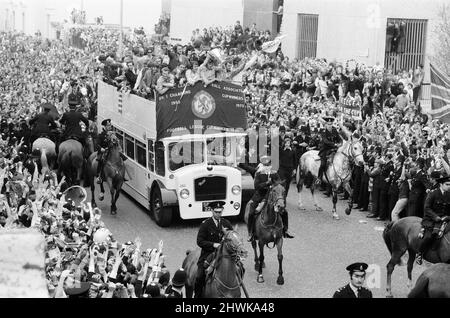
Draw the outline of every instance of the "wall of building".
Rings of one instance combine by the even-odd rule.
[[[384,65],[386,30],[387,18],[424,19],[428,19],[426,53],[432,55],[434,39],[431,32],[435,27],[439,8],[446,0],[341,0],[337,1],[331,0],[285,0],[283,23],[282,30],[287,36],[283,41],[283,52],[291,58],[297,57],[298,29],[298,13],[311,14],[319,14],[318,24],[317,57],[323,57],[331,60],[335,59],[340,60],[354,59],[370,65],[378,63]]]
[[[51,24],[54,8],[47,6],[46,1],[27,1],[14,0],[10,1],[0,1],[0,31],[20,31],[30,35],[34,34],[39,30],[44,37],[53,37],[53,31],[51,27]]]
[[[183,0],[171,0],[171,38],[180,39],[180,43],[186,43],[190,41],[192,35],[192,31],[197,28],[201,29],[215,26],[222,27],[233,25],[239,20],[242,25],[243,21],[244,11],[243,0],[191,0],[187,1]]]
[[[258,30],[270,30],[273,35],[276,31],[276,15],[272,12],[278,10],[278,0],[244,0],[244,12],[243,25],[246,27],[251,27],[252,24],[255,23]]]

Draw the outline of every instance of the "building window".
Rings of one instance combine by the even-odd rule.
[[[141,142],[136,140],[136,160],[138,163],[139,164],[144,167],[148,167],[145,165],[147,165],[146,146],[145,144]]]
[[[134,138],[126,134],[125,135],[125,152],[128,157],[133,160],[135,159],[135,142]]]
[[[154,172],[155,170],[155,158],[154,141],[152,140],[148,140],[148,167],[150,171]]]
[[[419,19],[410,19],[388,18],[386,28],[385,62],[385,67],[396,73],[401,70],[405,70],[414,69],[419,65],[424,63],[426,40],[427,20]]]
[[[314,14],[298,14],[298,52],[297,56],[301,61],[305,58],[315,58],[317,53],[318,24],[318,15]]]

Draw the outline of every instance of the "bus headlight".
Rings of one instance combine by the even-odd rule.
[[[182,189],[180,192],[180,196],[182,199],[186,199],[188,198],[190,194],[189,190],[185,189]]]
[[[237,195],[241,193],[241,187],[237,185],[236,185],[232,187],[232,193],[235,195]]]

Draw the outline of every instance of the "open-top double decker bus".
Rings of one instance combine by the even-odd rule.
[[[238,216],[245,208],[245,204],[253,193],[253,177],[237,166],[245,155],[246,113],[242,91],[238,86],[226,83],[216,83],[205,89],[202,82],[184,89],[174,89],[156,98],[156,102],[131,94],[122,94],[117,88],[100,81],[98,89],[98,124],[108,118],[112,120],[113,129],[120,141],[124,154],[129,158],[126,162],[132,175],[132,180],[124,184],[123,190],[151,212],[157,224],[163,227],[169,226],[177,213],[183,220],[207,218],[211,213],[207,203],[218,200],[226,202],[222,216]]]

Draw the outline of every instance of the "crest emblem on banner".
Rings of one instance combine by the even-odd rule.
[[[202,119],[206,119],[210,117],[214,112],[216,108],[215,100],[214,100],[213,96],[205,91],[201,90],[203,91],[198,92],[193,98],[192,103],[192,110],[193,114]]]

